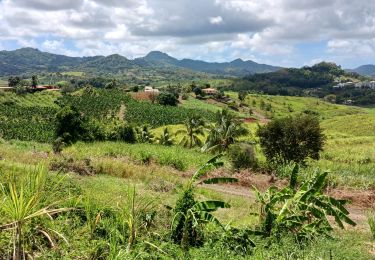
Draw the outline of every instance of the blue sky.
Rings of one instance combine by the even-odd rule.
[[[161,0],[0,0],[0,50],[12,50],[22,47],[33,47],[45,51],[73,56],[107,55],[117,53],[132,58],[143,56],[153,50],[160,50],[178,58],[190,58],[211,61],[229,61],[239,58],[274,65],[299,67],[313,64],[323,60],[336,62],[346,68],[353,68],[363,64],[375,63],[375,1],[361,0],[352,1],[346,0],[178,0],[171,1]]]

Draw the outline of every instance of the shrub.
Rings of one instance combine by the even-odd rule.
[[[279,164],[287,164],[291,162],[304,163],[307,158],[318,160],[320,151],[322,151],[325,139],[325,137],[320,126],[318,118],[311,115],[302,114],[295,117],[288,117],[274,120],[264,126],[259,127],[257,134],[260,139],[260,144],[266,157],[268,162]]]
[[[253,145],[242,143],[240,144],[236,144],[231,146],[229,150],[229,157],[232,165],[234,169],[240,169],[251,168],[253,169],[257,167],[257,160],[255,155],[255,151]]]
[[[178,102],[178,98],[172,93],[167,92],[163,92],[159,94],[157,98],[158,103],[161,105],[177,106]]]
[[[65,145],[66,145],[62,137],[59,137],[55,139],[52,143],[52,149],[54,153],[55,154],[60,154],[62,151]]]
[[[201,88],[199,87],[194,87],[196,88],[192,88],[194,89],[192,90],[196,96],[197,97],[198,96],[202,96],[204,94]]]
[[[84,121],[81,115],[78,110],[73,107],[64,107],[59,111],[57,112],[56,117],[57,124],[56,131],[56,136],[61,137],[66,144],[71,144],[79,140],[83,139],[86,133],[84,126]]]
[[[125,142],[128,143],[136,143],[137,141],[137,135],[135,130],[132,126],[126,125],[122,127],[121,127],[119,131],[119,136],[120,140]]]

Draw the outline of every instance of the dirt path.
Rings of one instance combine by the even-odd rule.
[[[366,212],[370,207],[375,205],[374,203],[375,201],[372,201],[372,195],[374,195],[374,192],[367,191],[363,191],[362,196],[360,191],[358,191],[353,194],[351,194],[347,191],[340,190],[336,189],[336,190],[329,191],[329,194],[339,199],[347,199],[352,202],[347,207],[350,213],[350,218],[358,224],[354,227],[347,225],[346,228],[353,230],[369,230],[367,222]],[[202,187],[219,192],[231,195],[244,197],[256,200],[256,197],[250,186],[245,186],[228,184],[222,185],[217,184],[215,185],[202,185]],[[343,196],[337,195],[339,194],[346,194]],[[264,189],[263,185],[260,189]],[[368,201],[365,204],[364,201]]]
[[[267,118],[263,115],[263,114],[255,110],[253,111],[253,115],[254,115],[259,119],[260,123],[265,124],[269,122],[271,120]]]

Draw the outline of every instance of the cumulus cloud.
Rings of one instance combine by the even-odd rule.
[[[132,57],[140,56],[157,49],[168,52],[179,57],[202,58],[213,60],[226,60],[231,58],[246,57],[260,61],[268,61],[274,64],[294,62],[301,65],[317,59],[336,59],[341,61],[345,59],[348,64],[359,58],[375,58],[375,2],[366,0],[264,0],[260,1],[238,0],[206,0],[202,1],[182,0],[169,1],[164,0],[3,0],[0,3],[0,46],[9,46],[14,43],[17,48],[28,45],[52,52],[69,53],[80,55],[90,55],[118,53]],[[318,57],[309,57],[309,50],[300,49],[302,45],[325,42]],[[304,55],[296,54],[305,51]],[[67,48],[67,42],[71,43]]]
[[[219,24],[223,23],[223,18],[220,16],[216,16],[218,17],[210,17],[209,20],[211,24]]]

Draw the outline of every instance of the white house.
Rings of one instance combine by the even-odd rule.
[[[144,90],[144,92],[159,93],[159,90],[158,89],[154,89],[154,88],[150,86],[146,86]]]

